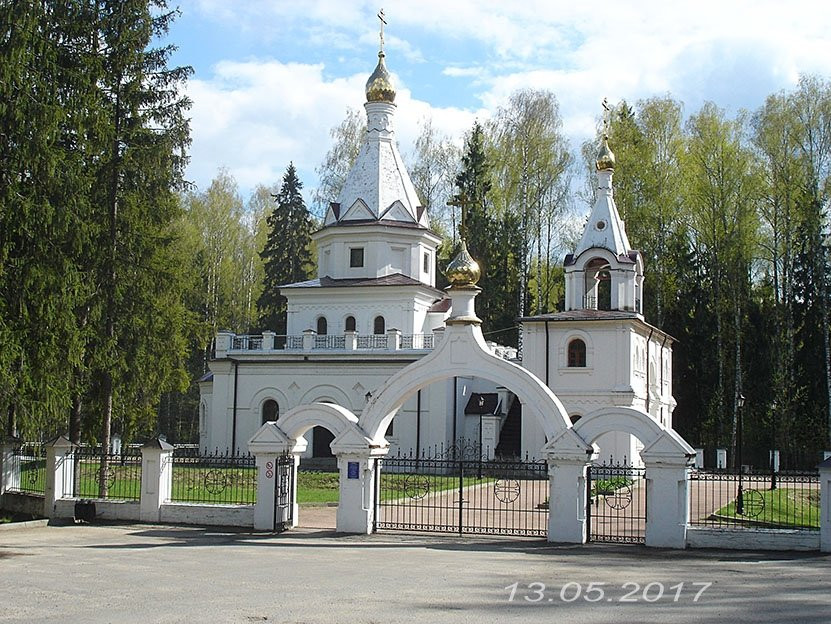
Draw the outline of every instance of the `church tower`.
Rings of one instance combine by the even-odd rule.
[[[382,335],[393,328],[407,335],[431,333],[446,318],[446,306],[433,306],[444,295],[435,288],[436,253],[440,238],[430,230],[426,206],[422,205],[396,145],[394,127],[396,89],[385,61],[382,32],[377,64],[365,86],[367,127],[360,150],[337,198],[328,206],[322,227],[312,237],[318,252],[318,277],[314,280],[281,286],[281,292],[287,299],[287,333],[295,336],[311,329],[318,335],[352,332],[364,335]]]
[[[644,266],[641,252],[632,249],[614,199],[612,182],[616,159],[609,145],[607,123],[596,160],[596,197],[582,236],[575,250],[564,259],[565,287],[565,311],[521,319],[524,338],[523,365],[543,379],[562,401],[573,421],[604,407],[628,407],[640,410],[670,428],[675,401],[672,395],[672,337],[645,321],[643,314],[643,293]],[[603,459],[638,461],[641,444],[626,432],[610,432],[596,440]],[[523,421],[523,438],[533,439],[538,432],[524,430],[534,425]]]
[[[601,148],[596,159],[597,179],[596,198],[582,237],[574,253],[566,256],[564,264],[565,278],[565,310],[588,310],[627,311],[642,315],[643,260],[640,252],[631,249],[624,225],[614,201],[612,184],[615,162],[615,157],[608,144],[608,136],[604,134]]]

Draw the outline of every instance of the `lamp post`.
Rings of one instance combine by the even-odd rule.
[[[742,457],[743,437],[743,413],[745,398],[743,394],[739,394],[737,401],[737,440],[735,454],[737,461],[739,472],[739,482],[736,503],[736,511],[738,515],[744,515],[743,486],[743,461]]]
[[[770,455],[771,484],[769,489],[774,490],[777,488],[776,465],[776,442],[778,410],[777,402],[774,400],[771,406],[772,412],[772,447]]]

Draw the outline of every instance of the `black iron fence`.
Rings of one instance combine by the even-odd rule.
[[[690,524],[701,526],[819,530],[820,521],[820,485],[818,472],[812,471],[782,471],[775,472],[744,469],[709,470],[695,469],[690,473]]]
[[[67,455],[67,459],[73,463],[74,478],[73,497],[91,499],[140,500],[141,490],[142,456],[139,448],[125,447],[121,453],[106,453],[101,448],[81,446],[74,449]]]
[[[376,504],[375,529],[385,529],[473,534],[488,534],[546,536],[548,523],[548,471],[546,461],[487,459],[487,455],[453,445],[434,455],[401,455],[380,459],[376,480]]]
[[[211,454],[201,454],[198,449],[178,449],[173,453],[171,501],[216,504],[252,504],[256,503],[257,479],[257,471],[254,456],[249,454],[244,455],[215,452]]]
[[[11,469],[8,473],[13,476],[11,482],[6,486],[11,491],[41,494],[45,494],[45,481],[46,455],[44,446],[40,443],[32,443],[26,442],[14,450],[11,456]]]
[[[646,514],[646,471],[644,467],[631,464],[625,458],[620,462],[611,460],[607,463],[591,465],[587,470],[587,533],[589,541],[624,543],[641,543],[645,542]]]

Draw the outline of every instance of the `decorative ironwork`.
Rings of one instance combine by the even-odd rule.
[[[172,463],[172,483],[171,500],[179,502],[195,502],[209,504],[254,504],[256,500],[257,472],[254,458],[251,454],[242,455],[234,454],[226,450],[223,454],[217,449],[212,453],[204,453],[197,448],[177,448],[174,452]]]
[[[763,495],[757,489],[743,489],[743,495],[744,499],[743,503],[743,515],[748,517],[755,518],[759,516],[764,512],[765,506],[765,501]]]
[[[430,481],[426,477],[419,475],[407,475],[404,480],[403,488],[405,495],[412,499],[420,499],[425,497],[430,491]]]
[[[625,457],[622,461],[614,461],[611,457],[609,463],[595,464],[587,468],[587,532],[589,541],[621,543],[643,543],[645,539],[646,513],[646,503],[645,468],[628,463]]]
[[[400,454],[379,460],[376,476],[376,501],[375,530],[423,531],[470,534],[546,536],[548,521],[548,469],[546,461],[489,459],[476,443],[461,441],[446,447],[423,449],[421,453]]]
[[[736,469],[692,469],[689,474],[690,508],[690,524],[695,525],[753,529],[781,528],[785,529],[818,530],[820,523],[820,486],[818,473],[814,471],[778,471],[776,489],[771,487],[770,473],[766,466],[763,470],[746,469],[741,473]]]
[[[504,479],[498,479],[494,485],[494,495],[502,503],[506,504],[514,502],[519,496],[521,492],[521,487],[520,482],[514,479],[502,480]]]
[[[205,489],[212,494],[218,494],[224,491],[227,486],[227,481],[225,475],[218,470],[212,469],[205,474],[204,481]]]
[[[127,446],[119,453],[106,453],[99,447],[80,446],[69,453],[67,458],[73,463],[74,477],[74,496],[78,498],[93,499],[139,500],[141,495],[142,458],[140,449],[134,446]]]

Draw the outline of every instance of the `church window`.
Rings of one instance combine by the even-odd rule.
[[[430,269],[430,255],[427,251],[423,255],[423,272],[425,273],[429,273]]]
[[[586,346],[584,341],[578,338],[569,342],[568,347],[568,367],[586,367]]]
[[[361,246],[361,248],[350,248],[350,268],[359,268],[364,266],[364,250]]]
[[[600,231],[604,230],[606,227],[606,222],[603,220],[598,220],[596,223],[596,228],[599,232]]]
[[[326,317],[322,316],[318,317],[316,331],[318,335],[326,335],[328,330]]]
[[[571,423],[574,424],[578,422],[582,417],[582,416],[578,414],[575,414],[570,416]]]
[[[378,316],[374,318],[373,330],[373,334],[378,335],[385,334],[386,330],[385,324],[385,320],[383,316]]]
[[[262,424],[271,421],[276,421],[279,417],[279,407],[278,402],[272,399],[268,399],[263,403],[262,410]]]
[[[353,332],[356,331],[356,321],[355,317],[350,315],[345,320],[345,331],[349,331]]]

